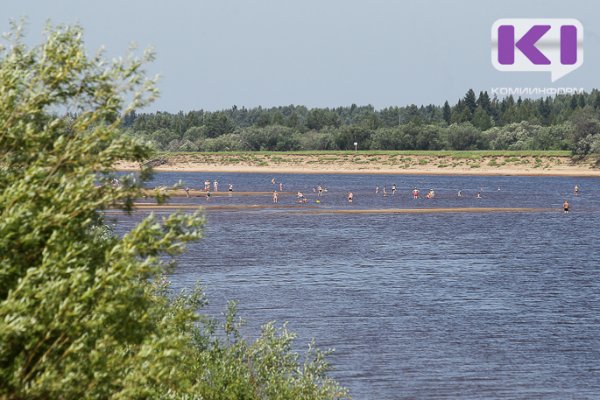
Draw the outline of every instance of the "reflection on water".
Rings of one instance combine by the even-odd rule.
[[[330,359],[334,368],[333,375],[350,388],[355,399],[438,398],[600,398],[600,256],[597,234],[600,224],[600,178],[371,176],[367,175],[277,175],[291,191],[303,190],[314,201],[312,187],[322,183],[328,187],[320,207],[406,208],[419,207],[559,207],[567,197],[574,212],[467,214],[424,214],[298,215],[287,210],[215,211],[207,214],[206,238],[189,246],[172,278],[175,289],[190,287],[199,279],[205,285],[210,304],[207,311],[218,316],[229,299],[238,299],[241,315],[248,320],[247,333],[255,335],[260,324],[270,320],[289,321],[290,328],[299,334],[299,346],[315,336],[320,347],[337,349]],[[271,176],[256,174],[212,174],[210,179],[219,179],[224,187],[232,180],[237,190],[269,190]],[[204,182],[204,174],[158,174],[155,182],[169,184],[179,179]],[[210,199],[211,204],[270,203],[269,197]],[[417,185],[423,193],[433,187],[437,195],[434,200],[410,200],[408,191]],[[375,196],[375,186],[397,183],[401,196]],[[119,219],[119,230],[128,229],[140,216]],[[349,189],[355,193],[355,203],[348,206],[344,195]],[[576,182],[583,190],[577,198],[571,194]],[[293,196],[279,200],[280,204],[294,204]],[[177,199],[205,204],[205,199]],[[474,199],[474,194],[482,189],[483,199]],[[462,188],[464,197],[456,196]]]

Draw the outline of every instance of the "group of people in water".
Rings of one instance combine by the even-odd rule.
[[[401,195],[397,185],[395,183],[390,186],[391,190],[388,192],[387,186],[375,186],[375,195],[381,195],[384,197]],[[426,199],[432,199],[436,198],[436,193],[434,189],[430,188],[423,197],[420,190],[415,186],[408,194],[415,200],[424,197]],[[284,188],[283,182],[277,182],[274,177],[270,182],[273,185],[272,198],[273,203],[278,203],[280,195]],[[206,199],[210,199],[211,195],[211,185],[214,192],[219,192],[219,183],[216,179],[212,181],[207,178],[204,182],[204,191],[206,194]],[[324,184],[319,184],[311,189],[316,196],[315,203],[321,203],[321,199],[328,190]],[[296,202],[305,204],[309,202],[308,198],[299,190],[296,195]],[[570,213],[570,205],[567,199],[563,200],[563,209],[564,213]],[[348,203],[353,203],[354,199],[354,192],[348,191],[346,197]],[[473,196],[477,199],[482,199],[483,187],[478,191]],[[580,192],[579,186],[575,185],[573,189],[574,196],[578,196]],[[228,192],[233,192],[233,183],[228,183]],[[457,197],[463,197],[463,189],[457,191]],[[189,197],[190,187],[185,187],[186,196]],[[114,185],[120,184],[115,180]],[[497,191],[501,191],[501,187],[498,187]]]
[[[569,203],[567,199],[565,199],[563,203],[563,211],[565,214],[570,212],[570,207]],[[579,195],[580,189],[578,185],[576,184],[574,187],[574,195],[577,196]]]
[[[327,190],[324,185],[319,184],[319,185],[313,188],[313,192],[315,192],[317,196],[316,203],[320,203],[322,199],[320,199]],[[382,194],[383,198],[388,196],[388,191],[386,186],[375,186],[375,193],[377,195]],[[308,203],[308,198],[300,191],[298,191],[296,197],[297,203]],[[435,190],[431,187],[423,197],[426,199],[433,199],[437,196]],[[421,198],[421,191],[415,186],[410,193],[415,200]],[[397,184],[391,184],[391,196],[395,196],[399,192]],[[354,199],[354,193],[351,191],[347,191],[347,199],[348,203],[353,203]],[[566,214],[570,211],[570,206],[567,200],[565,198],[563,205],[563,209]],[[477,199],[482,199],[483,187],[473,195]],[[278,192],[274,190],[273,193],[273,202],[278,204],[279,196]],[[580,189],[578,185],[575,185],[574,190],[575,197],[579,194]],[[463,189],[457,191],[457,197],[463,197]],[[502,191],[499,186],[496,191]],[[271,182],[275,185],[275,179]]]
[[[210,199],[211,195],[211,180],[207,178],[204,182],[204,186],[203,190],[206,194],[206,200]],[[215,179],[212,183],[213,192],[219,192],[219,184],[218,180]],[[188,186],[186,186],[182,189],[186,192],[186,197],[190,198],[190,192],[191,188]],[[233,184],[229,182],[228,187],[228,192],[233,192]]]

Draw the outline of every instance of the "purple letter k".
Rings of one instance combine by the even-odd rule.
[[[510,25],[501,25],[498,29],[498,60],[500,64],[506,65],[510,65],[514,64],[514,49],[515,45],[534,65],[547,65],[551,64],[550,60],[544,56],[544,54],[535,47],[536,42],[551,28],[549,25],[535,25],[524,34],[518,42],[514,43],[514,26]]]

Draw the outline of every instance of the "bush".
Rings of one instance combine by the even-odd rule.
[[[217,335],[214,322],[197,313],[205,300],[199,288],[174,297],[162,275],[169,269],[171,257],[182,252],[186,243],[200,238],[203,218],[200,212],[146,218],[123,237],[114,236],[103,223],[103,210],[116,207],[129,212],[140,193],[140,180],[124,177],[119,186],[111,185],[116,160],[143,161],[151,156],[149,147],[128,135],[121,135],[122,115],[148,103],[155,96],[154,82],[143,80],[143,63],[152,57],[107,63],[100,57],[86,57],[80,27],[48,28],[45,44],[28,50],[15,27],[9,45],[0,51],[0,190],[0,398],[13,399],[145,398],[264,399],[302,398],[307,399],[332,399],[344,397],[346,392],[325,375],[327,367],[323,354],[311,347],[301,363],[298,355],[291,350],[293,335],[268,323],[259,338],[251,344],[240,336],[233,305],[228,312],[223,335]],[[80,111],[72,117],[59,117],[52,113],[59,109]],[[126,109],[123,98],[135,99]],[[141,170],[141,180],[147,178],[149,170]]]

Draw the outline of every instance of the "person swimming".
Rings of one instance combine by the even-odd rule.
[[[567,200],[564,200],[563,207],[564,214],[565,213],[569,213],[569,204]]]

